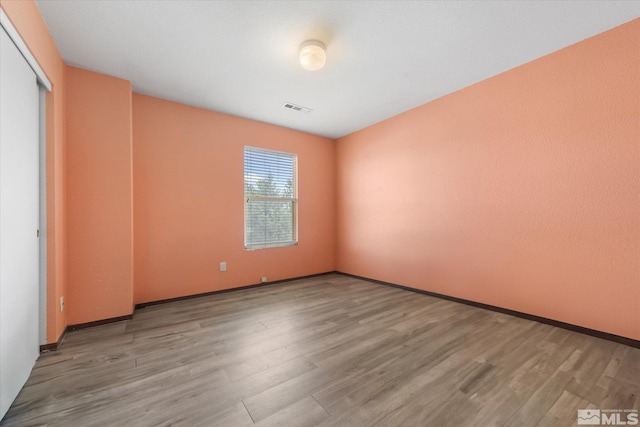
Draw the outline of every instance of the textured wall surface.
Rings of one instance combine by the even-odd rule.
[[[67,232],[68,324],[77,324],[131,314],[133,310],[133,246],[131,104],[131,85],[128,81],[68,66],[66,73],[67,145]]]
[[[164,299],[258,283],[264,275],[270,281],[319,273],[335,270],[335,144],[332,140],[276,126],[204,110],[142,95],[133,94],[133,123],[135,242],[135,303]],[[298,154],[298,245],[249,251],[244,250],[244,145],[294,153]],[[220,272],[218,264],[223,261],[227,262],[227,272]]]
[[[640,340],[640,113],[640,20],[636,20],[338,140],[337,145],[338,203],[338,270],[359,275],[525,312]]]

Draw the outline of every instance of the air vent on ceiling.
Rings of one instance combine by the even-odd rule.
[[[296,111],[307,113],[309,113],[313,111],[312,109],[287,102],[288,103],[283,104],[283,107],[289,109]]]

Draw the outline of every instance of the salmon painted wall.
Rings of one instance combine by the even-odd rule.
[[[135,302],[139,303],[259,283],[263,275],[270,281],[335,270],[335,141],[276,126],[205,110],[133,93],[134,212],[135,266]],[[243,218],[244,214],[243,181],[243,150],[245,145],[298,153],[299,242],[296,246],[248,251],[244,251]],[[227,272],[219,272],[220,261],[227,261]]]
[[[66,72],[67,164],[67,254],[68,324],[78,324],[131,314],[133,310],[132,152],[131,105],[131,85],[128,81],[68,66]]]
[[[640,40],[640,19],[626,24],[337,140],[337,163],[338,271],[359,275],[541,316],[640,340]]]
[[[1,0],[0,6],[16,28],[52,84],[52,91],[46,95],[46,142],[47,242],[47,343],[57,342],[67,325],[66,312],[60,312],[58,304],[59,298],[66,296],[66,242],[65,219],[66,196],[65,191],[65,134],[64,85],[65,65],[35,3],[31,0]]]

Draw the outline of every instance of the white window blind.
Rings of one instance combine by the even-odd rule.
[[[245,249],[254,249],[292,245],[297,244],[297,191],[296,187],[297,167],[297,156],[294,154],[251,147],[244,147],[244,184],[245,206]]]

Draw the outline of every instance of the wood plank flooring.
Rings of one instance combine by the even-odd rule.
[[[330,275],[147,307],[136,311],[131,320],[69,333],[58,351],[40,356],[29,380],[2,422],[3,426],[145,426],[168,425],[213,426],[576,426],[578,409],[640,409],[640,350],[543,324],[340,275]]]

